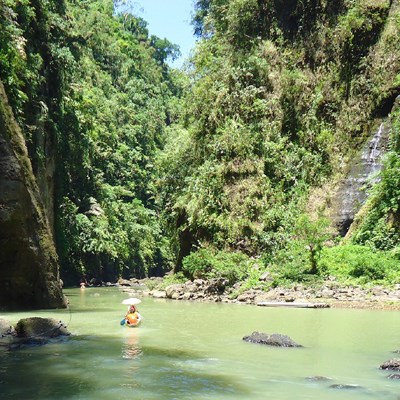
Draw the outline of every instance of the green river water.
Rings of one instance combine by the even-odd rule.
[[[65,290],[71,305],[69,310],[54,310],[24,313],[2,313],[0,317],[15,323],[21,318],[29,316],[53,317],[62,320],[73,334],[72,338],[63,342],[9,351],[0,348],[0,399],[114,400],[135,399],[214,399],[329,400],[339,399],[352,400],[365,399],[400,400],[400,381],[386,379],[390,372],[378,370],[378,366],[388,359],[400,356],[391,352],[400,348],[400,312],[368,310],[265,308],[253,306],[173,301],[161,299],[143,298],[139,309],[145,319],[139,328],[121,327],[119,323],[127,308],[120,302],[129,296],[116,288],[89,288],[83,291],[76,289]],[[244,342],[242,337],[254,331],[286,334],[305,348],[275,348]],[[315,382],[305,379],[312,376],[324,376],[331,380]],[[350,389],[330,388],[334,384],[358,385]]]

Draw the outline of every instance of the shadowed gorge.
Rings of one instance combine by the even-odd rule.
[[[2,244],[5,249],[2,286],[16,285],[23,295],[38,278],[34,269],[28,275],[21,263],[18,236],[34,238],[27,248],[36,248],[39,242],[50,249],[42,267],[44,275],[60,266],[60,275],[66,286],[77,285],[81,280],[97,284],[127,279],[168,276],[172,283],[198,279],[221,279],[233,298],[252,288],[268,291],[273,287],[303,283],[320,285],[331,275],[344,284],[364,285],[368,283],[394,285],[400,280],[400,233],[399,155],[400,111],[394,105],[400,89],[400,1],[378,0],[197,0],[193,2],[193,22],[198,41],[185,67],[176,70],[169,63],[179,55],[179,46],[152,34],[132,2],[105,0],[47,0],[33,1],[0,0],[0,75],[13,116],[12,131],[18,126],[29,160],[42,206],[33,220],[26,217],[25,195],[33,191],[21,177],[21,167],[12,160],[12,144],[2,138],[3,170],[0,187],[8,211],[12,202],[15,212],[6,216],[1,224]],[[36,220],[50,227],[56,245],[40,240],[43,231]],[[48,279],[58,287],[57,272]],[[14,178],[12,196],[8,177]],[[377,179],[369,180],[374,169]],[[377,129],[383,120],[385,129]]]

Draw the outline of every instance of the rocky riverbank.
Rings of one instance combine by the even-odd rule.
[[[301,284],[297,284],[290,288],[282,287],[271,288],[267,290],[256,289],[242,290],[239,284],[229,288],[225,279],[216,279],[206,280],[198,279],[180,284],[166,285],[162,278],[151,278],[143,280],[121,280],[116,284],[124,291],[135,293],[140,292],[139,294],[156,298],[165,298],[175,300],[214,302],[261,305],[271,304],[299,306],[307,304],[312,305],[339,308],[360,308],[396,310],[400,310],[400,283],[392,287],[375,286],[367,288],[359,286],[344,286],[334,280],[330,280],[317,287],[308,287]]]

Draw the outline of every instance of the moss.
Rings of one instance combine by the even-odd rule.
[[[4,308],[42,308],[61,307],[65,306],[60,284],[57,257],[52,237],[35,180],[22,133],[12,114],[2,83],[0,82],[0,139],[2,146],[2,151],[0,157],[0,168],[1,172],[0,185],[2,189],[0,196],[0,241],[2,245],[2,250],[0,256],[0,298]]]

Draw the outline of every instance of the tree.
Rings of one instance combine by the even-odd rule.
[[[301,214],[297,221],[294,229],[295,239],[303,243],[309,254],[309,267],[310,265],[309,274],[316,274],[319,272],[318,263],[323,245],[330,236],[330,235],[327,229],[329,225],[329,221],[325,218],[319,218],[314,221],[306,214]]]

